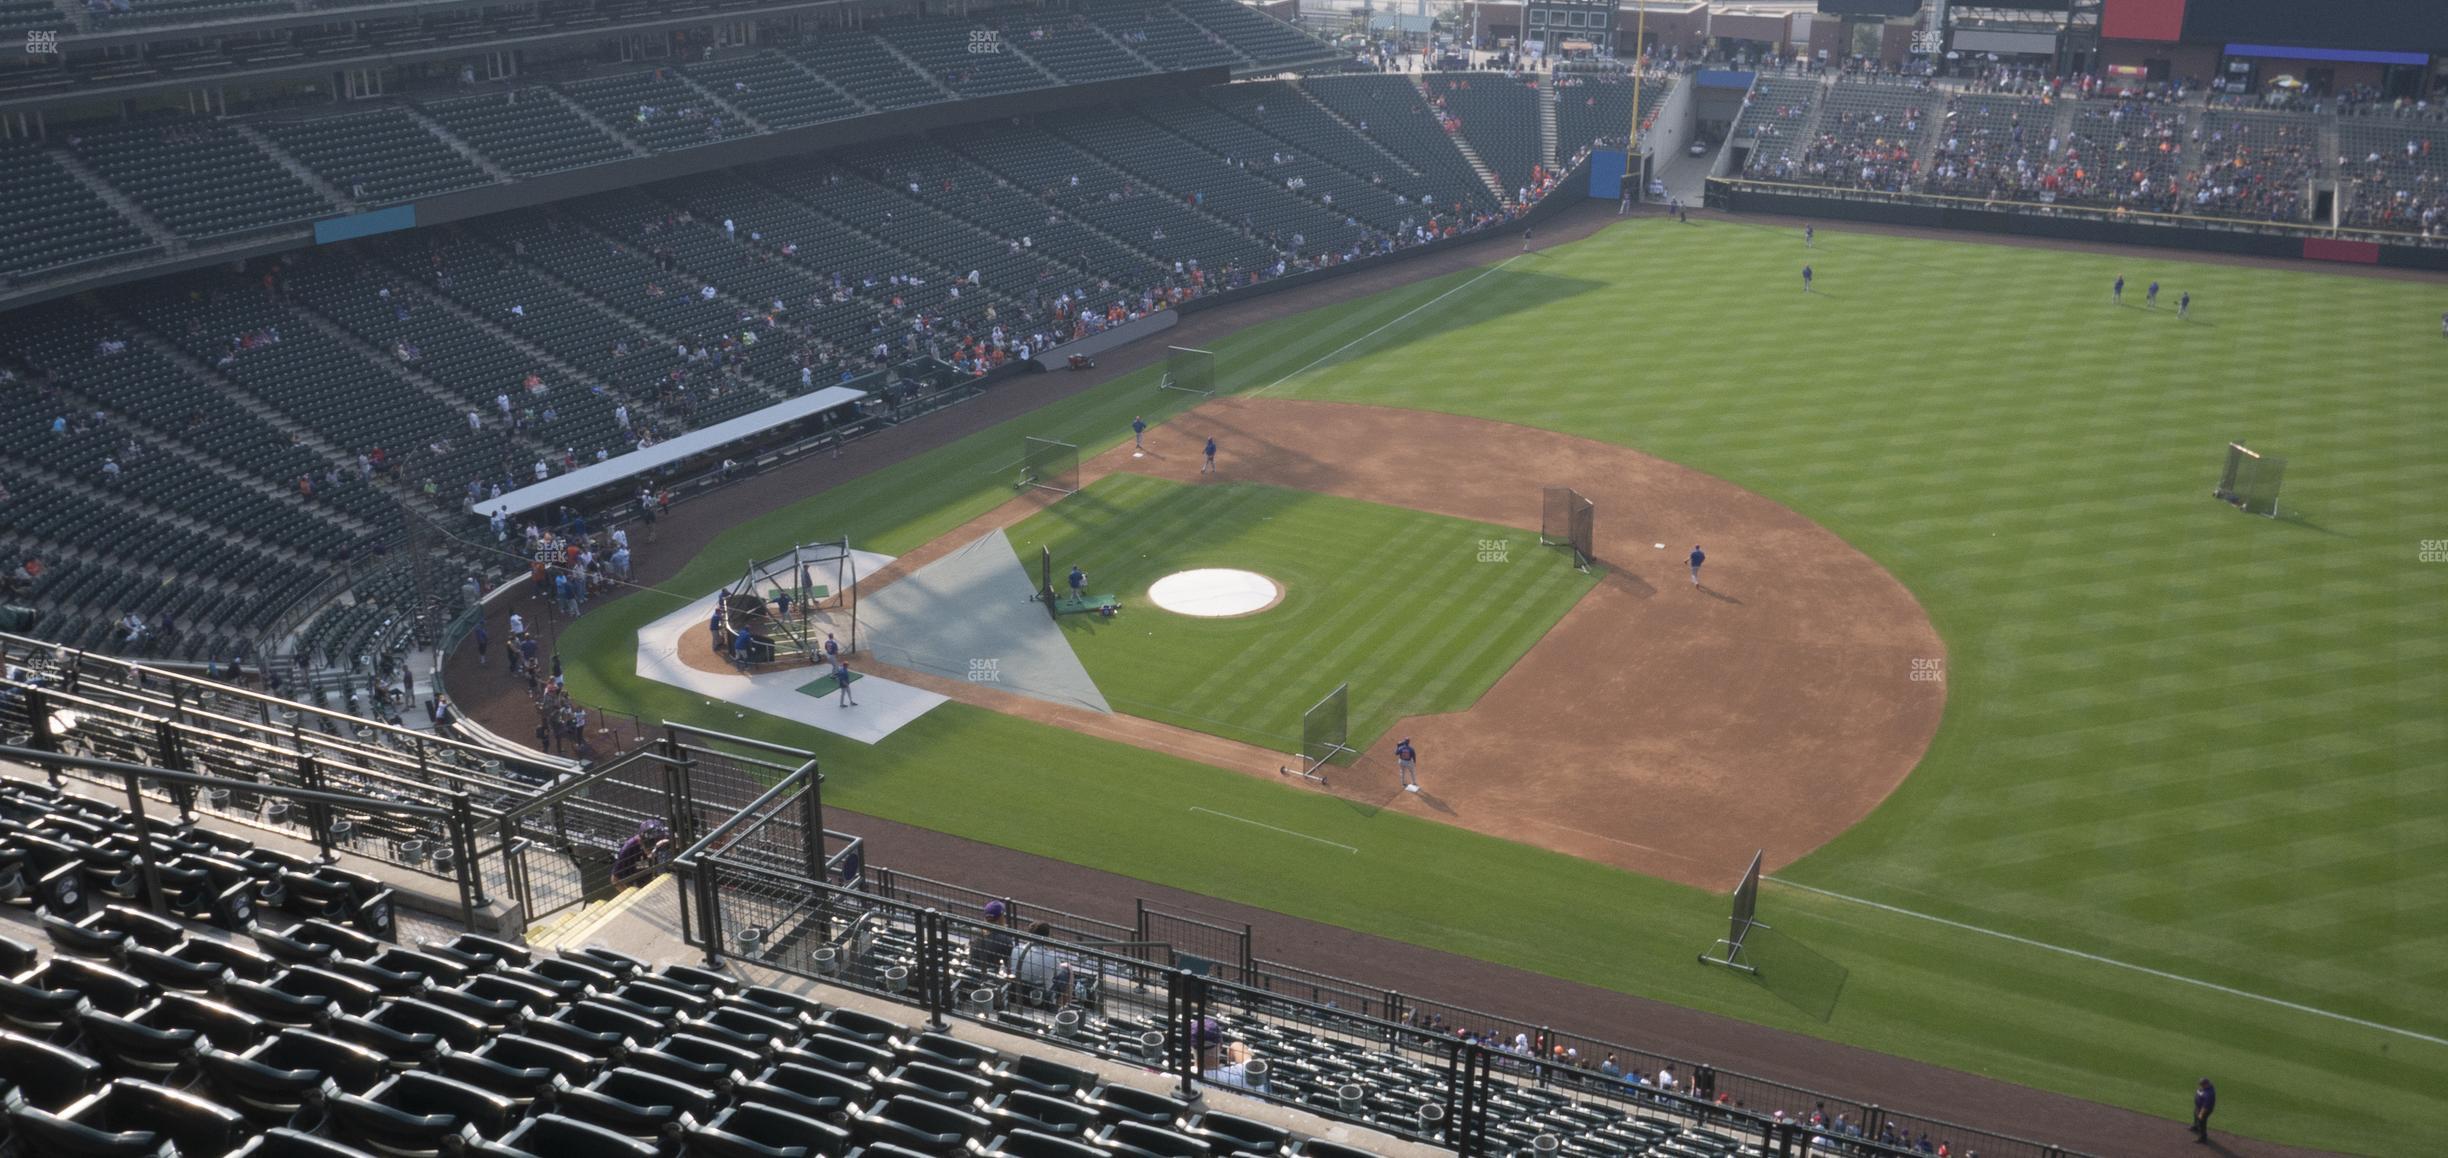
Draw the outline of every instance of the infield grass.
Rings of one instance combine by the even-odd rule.
[[[1061,561],[1086,563],[1095,592],[1118,592],[1127,610],[1114,621],[1076,614],[1059,619],[1067,639],[1110,704],[1120,711],[1289,753],[1301,750],[1303,713],[1341,682],[1350,681],[1349,743],[1363,750],[1400,717],[1467,709],[1596,582],[1557,551],[1541,551],[1514,529],[1280,487],[1241,483],[1192,486],[1126,472],[1108,476],[1007,531],[1020,557],[1033,560],[1043,544]],[[1145,599],[1148,585],[1174,572],[1203,567],[1244,568],[1270,577],[1286,592],[1276,607],[1250,617],[1198,619],[1156,609]]]
[[[1770,884],[1762,915],[1844,983],[1830,1003],[1693,965],[1690,955],[1722,931],[1725,898],[953,704],[870,749],[770,719],[753,730],[819,752],[833,803],[1237,901],[2118,1104],[2180,1119],[2194,1077],[2220,1079],[2220,1128],[2296,1144],[2391,1156],[2448,1153],[2448,562],[2423,563],[2424,540],[2448,539],[2448,345],[2436,333],[2448,286],[2119,256],[1820,232],[1817,295],[1798,292],[1799,236],[1722,221],[1686,227],[1641,220],[1577,243],[1273,323],[1216,343],[1221,388],[1476,414],[1619,442],[1730,479],[1817,519],[1894,571],[1922,600],[1950,644],[1949,713],[1921,768],[1867,821],[1780,875],[1922,917]],[[630,676],[636,627],[729,579],[730,561],[820,535],[850,533],[863,548],[903,551],[1007,498],[998,470],[1026,434],[1069,438],[1090,455],[1187,401],[1155,392],[1153,369],[735,529],[666,589],[590,611],[560,641],[575,692],[593,702],[688,719],[699,701]],[[2207,497],[2227,439],[2291,458],[2280,521],[2240,516]],[[2106,302],[2117,274],[2196,295],[2192,321]],[[1192,803],[1348,846],[1220,832]],[[1599,534],[1650,537],[1637,512],[1610,512]],[[1743,572],[1741,544],[1712,545],[1712,568]],[[1213,856],[1223,838],[1254,855]]]

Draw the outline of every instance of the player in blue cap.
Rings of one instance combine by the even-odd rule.
[[[1204,448],[1204,463],[1201,474],[1214,474],[1216,469],[1217,442],[1212,436],[1206,440]]]

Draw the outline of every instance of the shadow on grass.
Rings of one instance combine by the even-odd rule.
[[[1745,956],[1758,970],[1756,980],[1774,996],[1824,1024],[1831,1018],[1849,976],[1849,969],[1794,937],[1771,928],[1755,927],[1745,942]]]
[[[2343,532],[2337,531],[2315,522],[2300,514],[2282,510],[2273,521],[2298,527],[2320,534],[2335,537],[2352,538]]]
[[[1402,347],[1416,341],[1446,336],[1457,329],[1540,309],[1594,291],[1612,288],[1608,283],[1507,267],[1490,270],[1466,291],[1445,290],[1451,297],[1432,297],[1284,378],[1304,378],[1331,365]],[[1219,390],[1219,395],[1242,394],[1283,382],[1279,379],[1235,382]]]

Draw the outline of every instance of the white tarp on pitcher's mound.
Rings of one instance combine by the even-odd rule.
[[[805,690],[828,674],[825,665],[793,665],[753,675],[700,671],[681,662],[676,652],[684,632],[706,632],[719,592],[710,593],[639,629],[636,671],[640,677],[689,691],[710,700],[787,719],[865,743],[875,744],[947,700],[944,696],[861,672],[850,690],[856,706],[840,706],[828,683],[815,694]],[[854,551],[859,574],[874,574],[892,561],[889,556]],[[861,607],[861,650],[865,650],[865,607]],[[719,718],[707,724],[720,730]]]
[[[860,600],[861,647],[884,663],[949,679],[966,680],[1060,704],[1108,712],[1112,710],[1043,604],[1032,601],[1038,587],[1032,569],[1022,564],[1003,532],[997,529]]]

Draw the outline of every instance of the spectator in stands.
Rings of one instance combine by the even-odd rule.
[[[644,876],[655,866],[668,859],[672,851],[672,842],[669,829],[661,819],[650,818],[640,822],[637,830],[620,845],[616,853],[612,869],[613,882],[617,885],[626,885]]]
[[[1196,1043],[1199,1050],[1199,1067],[1202,1080],[1214,1084],[1244,1089],[1261,1088],[1251,1073],[1252,1051],[1246,1042],[1237,1040],[1226,1042],[1220,1024],[1212,1017],[1201,1019],[1195,1030]]]
[[[1012,930],[1013,920],[1010,904],[1002,900],[993,900],[984,905],[983,913],[987,928],[972,945],[972,959],[989,963],[997,970],[1004,968],[1013,958],[1017,944]]]
[[[1018,942],[1010,957],[1009,972],[1022,989],[1022,1000],[1041,1006],[1056,1007],[1068,1005],[1084,987],[1084,979],[1071,955],[1049,944],[1054,932],[1048,923],[1039,921],[1027,929],[1032,940]]]

